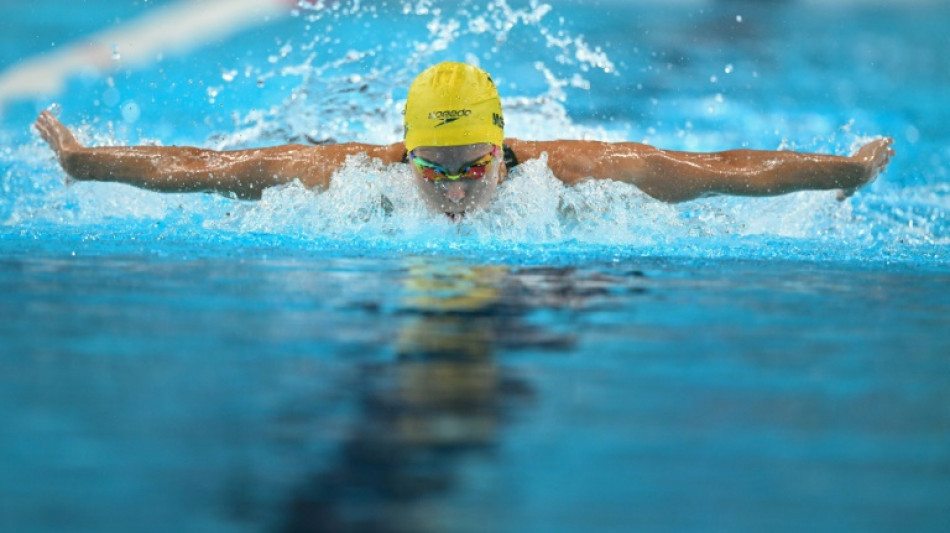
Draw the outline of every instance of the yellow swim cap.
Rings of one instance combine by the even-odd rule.
[[[496,87],[488,74],[477,67],[462,63],[444,62],[430,67],[419,75],[410,86],[405,111],[404,125],[406,149],[411,151],[419,146],[457,146],[482,143],[488,143],[501,146],[504,136],[504,123],[500,100]]]

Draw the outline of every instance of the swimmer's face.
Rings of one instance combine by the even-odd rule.
[[[449,215],[458,215],[474,209],[484,207],[493,197],[504,171],[502,149],[493,150],[496,155],[492,158],[493,145],[487,143],[461,146],[443,147],[417,147],[412,152],[412,156],[419,159],[422,164],[433,164],[450,174],[457,174],[474,165],[479,165],[487,159],[492,159],[486,166],[482,178],[472,179],[464,176],[458,179],[440,179],[436,181],[427,180],[424,174],[427,172],[411,159],[410,165],[418,188],[430,208]],[[432,170],[427,173],[432,176]]]

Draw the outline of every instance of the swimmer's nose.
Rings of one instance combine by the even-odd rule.
[[[457,183],[452,183],[447,185],[446,186],[444,196],[448,199],[454,203],[459,203],[463,200],[466,195],[465,191],[461,184]]]

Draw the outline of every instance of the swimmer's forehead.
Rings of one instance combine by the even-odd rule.
[[[433,162],[448,165],[458,165],[471,162],[485,155],[491,151],[493,146],[490,142],[469,145],[437,147],[429,146],[419,146],[413,150],[414,155]]]

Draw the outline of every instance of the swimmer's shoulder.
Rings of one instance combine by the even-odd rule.
[[[347,155],[365,154],[374,159],[378,159],[385,164],[389,164],[405,162],[405,147],[403,142],[399,142],[386,145],[378,145],[362,143],[343,143],[335,146]]]
[[[510,149],[513,153],[517,155],[518,160],[522,162],[538,158],[544,153],[551,155],[555,153],[571,154],[580,151],[586,152],[594,150],[601,150],[612,143],[596,141],[566,139],[541,141],[530,141],[511,138],[505,140],[506,148]]]
[[[511,168],[523,162],[539,158],[545,152],[549,151],[553,148],[558,148],[563,141],[529,141],[513,138],[506,138],[503,145],[505,153],[506,164]],[[514,164],[509,164],[509,157]]]
[[[404,161],[405,148],[402,142],[386,145],[382,145],[354,142],[347,142],[343,143],[326,143],[306,145],[287,145],[283,147],[297,152],[298,156],[328,163],[341,163],[347,156],[364,155],[380,160],[385,164],[399,163]]]

